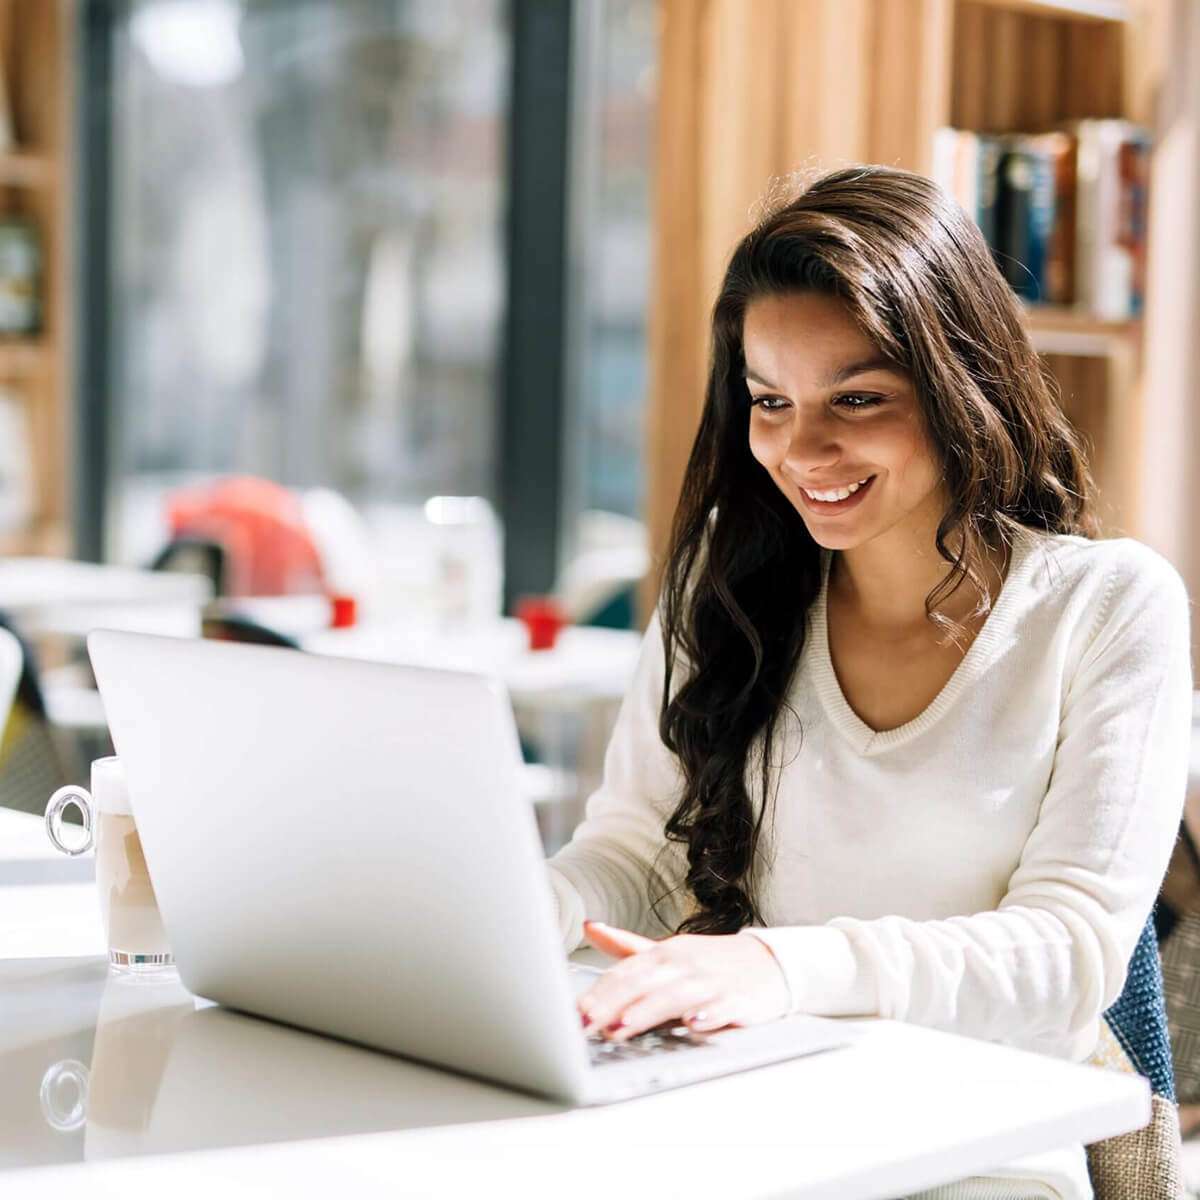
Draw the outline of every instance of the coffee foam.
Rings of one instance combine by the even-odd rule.
[[[93,760],[91,771],[91,794],[98,812],[133,816],[124,771],[118,758],[113,756]]]

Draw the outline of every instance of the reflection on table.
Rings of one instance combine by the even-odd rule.
[[[109,975],[102,960],[43,962],[35,972],[28,963],[0,964],[5,993],[16,992],[24,1024],[34,1002],[46,1010],[39,1038],[18,1040],[0,1033],[0,1166],[101,1159],[515,1118],[559,1111],[552,1103],[211,1005],[188,994],[173,971],[158,980]]]

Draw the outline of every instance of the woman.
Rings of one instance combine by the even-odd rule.
[[[767,217],[736,247],[714,310],[712,361],[705,406],[674,522],[664,590],[583,824],[549,866],[567,948],[589,941],[621,960],[579,1001],[583,1025],[619,1039],[677,1017],[699,1030],[770,1020],[790,1012],[897,1018],[1082,1061],[1091,1055],[1161,881],[1181,819],[1192,703],[1187,596],[1177,573],[1157,554],[1130,539],[1098,541],[1086,462],[1026,335],[1021,309],[976,227],[930,180],[898,170],[866,165],[829,172]],[[936,1196],[1091,1197],[1082,1146],[997,1170],[1010,1185],[962,1183]]]

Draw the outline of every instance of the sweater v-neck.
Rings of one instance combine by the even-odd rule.
[[[827,599],[832,551],[821,550],[822,583],[810,615],[810,668],[816,691],[830,721],[858,752],[869,756],[902,746],[932,728],[986,669],[996,649],[1003,645],[1012,628],[1016,598],[1032,571],[1038,537],[1035,531],[1021,527],[1014,537],[1008,570],[995,603],[968,649],[939,693],[921,713],[898,727],[876,731],[860,718],[846,699],[833,666],[828,640]]]

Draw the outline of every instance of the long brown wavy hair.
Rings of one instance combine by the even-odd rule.
[[[713,312],[711,361],[703,412],[674,517],[660,609],[666,661],[659,736],[681,764],[685,787],[665,827],[667,840],[685,844],[690,915],[678,926],[681,932],[728,933],[761,921],[754,894],[754,869],[761,831],[771,799],[771,748],[803,647],[807,613],[821,586],[820,546],[749,449],[750,398],[743,376],[743,319],[749,303],[763,297],[811,291],[840,298],[861,329],[913,382],[951,499],[937,531],[936,548],[949,565],[946,577],[925,599],[928,618],[944,628],[954,624],[936,608],[968,578],[979,588],[984,612],[991,601],[980,571],[987,550],[1011,543],[1013,525],[1094,537],[1093,488],[1079,440],[1058,406],[1055,387],[1030,343],[1020,302],[1002,276],[979,229],[937,185],[921,175],[877,165],[857,165],[820,175],[786,202],[776,202],[734,250]],[[762,788],[758,805],[750,800],[748,775]]]

